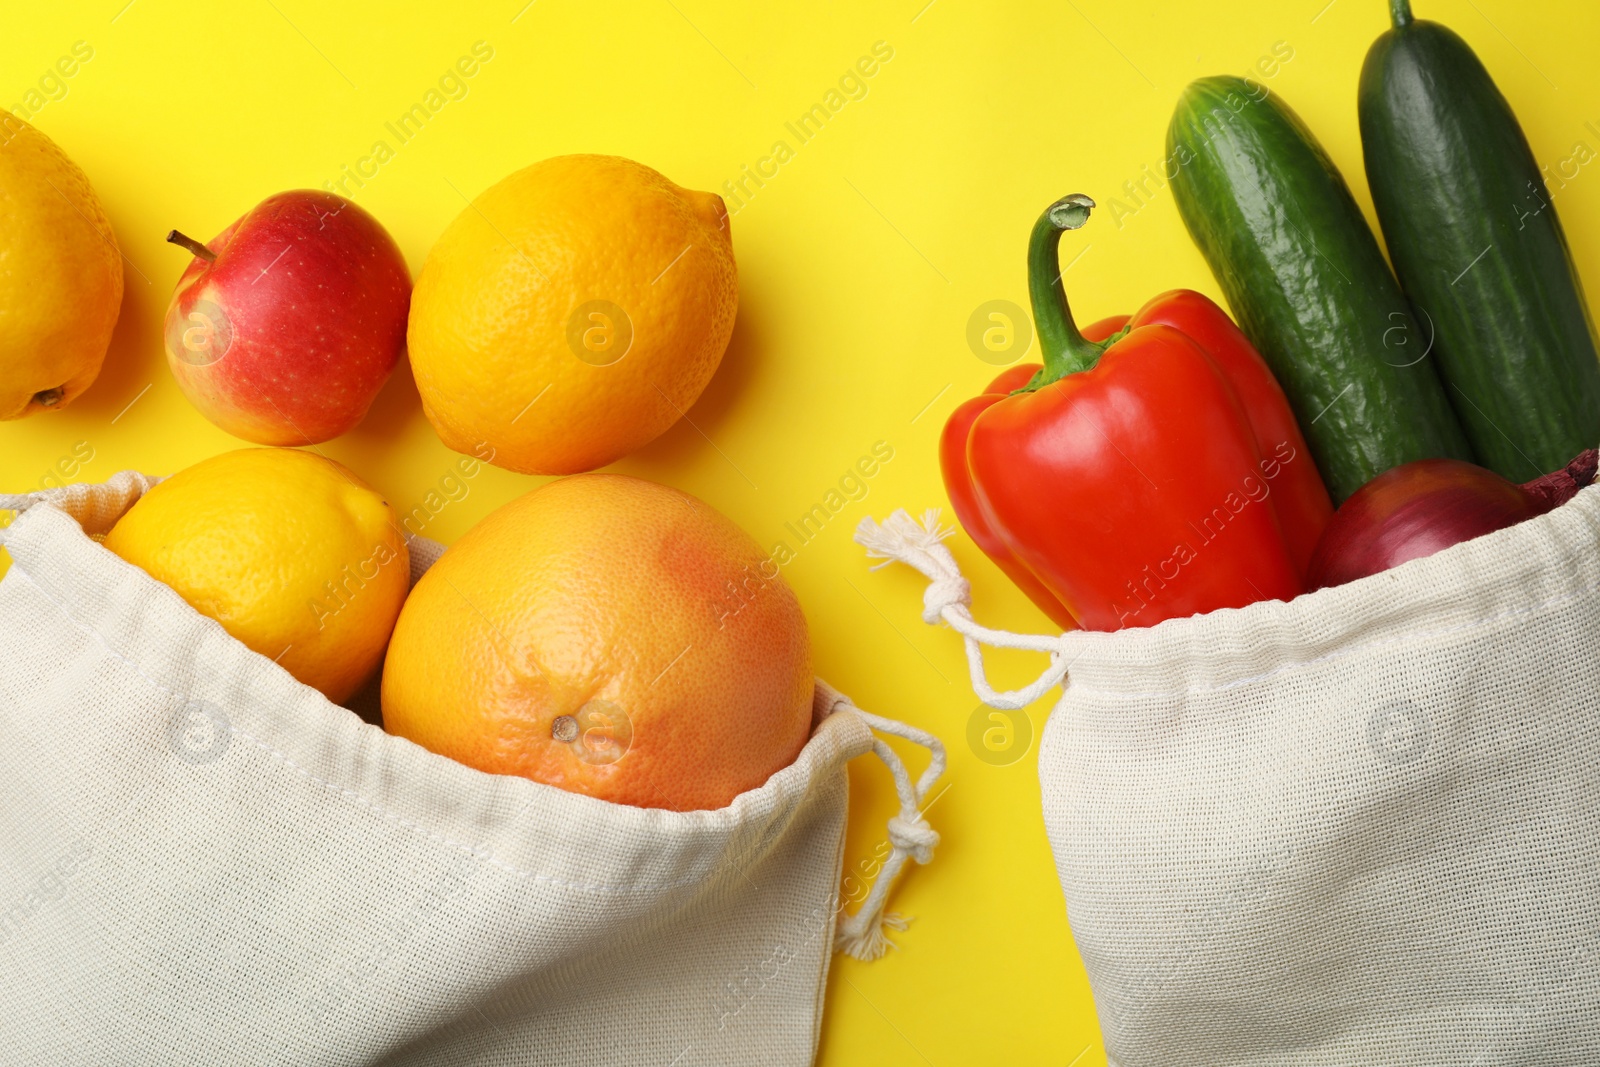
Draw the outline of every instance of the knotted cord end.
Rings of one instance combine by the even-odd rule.
[[[870,962],[883,957],[889,949],[898,947],[886,935],[886,929],[905,931],[911,919],[889,911],[876,921],[862,924],[860,929],[849,929],[854,923],[841,924],[835,940],[835,950],[861,961]]]
[[[910,817],[899,815],[892,816],[887,825],[888,838],[895,849],[906,854],[920,865],[931,862],[934,848],[940,843],[940,836],[920,813]]]
[[[890,889],[908,860],[927,865],[941,838],[924,816],[930,790],[943,774],[946,763],[944,745],[932,734],[907,724],[889,720],[855,709],[866,725],[875,731],[908,740],[929,750],[929,765],[914,783],[900,757],[882,739],[874,738],[872,750],[892,773],[901,809],[886,824],[891,849],[855,915],[840,913],[834,941],[836,950],[866,962],[880,958],[891,946],[884,929],[904,930],[908,919],[885,910]]]
[[[924,610],[922,616],[924,622],[933,625],[938,624],[943,618],[943,613],[946,608],[955,606],[970,607],[971,599],[970,583],[960,574],[932,579],[924,592]]]
[[[857,527],[854,539],[866,548],[869,556],[885,560],[881,567],[895,561],[905,562],[927,573],[922,565],[914,556],[924,554],[954,533],[954,529],[940,525],[938,508],[925,510],[920,524],[903,509],[897,509],[885,519],[881,525],[869,516],[863,518]]]

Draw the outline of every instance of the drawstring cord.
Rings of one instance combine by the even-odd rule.
[[[973,687],[985,704],[1009,711],[1025,707],[1065,680],[1067,671],[1062,637],[1014,634],[982,627],[971,617],[970,586],[943,540],[954,531],[939,526],[937,509],[926,511],[920,524],[901,508],[879,524],[870,517],[862,519],[854,537],[872,557],[912,566],[930,580],[924,595],[923,621],[934,626],[943,620],[963,636]],[[885,928],[906,929],[907,918],[883,910],[890,887],[909,857],[922,865],[930,861],[939,837],[921,814],[929,791],[945,770],[945,748],[930,733],[856,710],[872,729],[929,747],[933,759],[914,786],[902,761],[884,741],[874,737],[873,750],[893,774],[902,810],[887,823],[892,851],[859,911],[839,922],[835,948],[859,960],[879,959],[892,944],[884,934]],[[1049,666],[1033,683],[1015,691],[996,691],[988,682],[982,658],[982,645],[1039,651],[1049,655]]]
[[[841,918],[835,936],[835,949],[861,961],[871,961],[882,957],[893,944],[886,936],[885,929],[905,930],[910,918],[885,910],[888,892],[909,858],[922,865],[930,862],[941,837],[921,813],[929,793],[946,768],[945,746],[932,734],[908,725],[855,709],[855,713],[875,732],[901,738],[929,749],[931,761],[914,784],[902,760],[885,741],[874,736],[873,751],[888,768],[894,779],[901,810],[888,821],[887,828],[891,851],[878,874],[866,899],[855,913]]]
[[[901,508],[880,523],[863,517],[854,536],[871,557],[910,565],[930,580],[924,595],[923,621],[933,626],[944,620],[963,637],[973,687],[984,704],[1011,711],[1027,706],[1064,681],[1068,671],[1062,636],[1024,635],[988,629],[975,622],[970,611],[970,586],[943,540],[954,531],[939,526],[937,509],[926,511],[920,524]],[[879,959],[892,944],[884,933],[886,928],[905,930],[908,919],[883,909],[890,887],[908,859],[927,864],[940,838],[921,814],[929,791],[945,770],[945,748],[930,733],[856,710],[872,729],[928,747],[933,758],[914,786],[902,761],[884,741],[874,737],[873,750],[893,774],[902,811],[887,823],[892,851],[859,910],[838,923],[835,948],[859,960]],[[996,691],[988,682],[982,658],[983,645],[1044,652],[1049,656],[1049,665],[1032,684],[1013,691]]]
[[[860,520],[854,539],[866,548],[869,556],[885,560],[878,568],[899,561],[925,574],[930,583],[924,593],[923,621],[933,626],[942,620],[963,636],[973,688],[985,704],[1003,710],[1018,710],[1032,703],[1065,680],[1068,668],[1061,636],[1026,635],[988,629],[974,622],[970,610],[970,588],[949,549],[941,543],[954,532],[938,523],[939,511],[928,509],[920,524],[901,508],[887,517],[881,525],[868,516]],[[1034,682],[1018,690],[996,691],[988,682],[982,656],[982,645],[1048,653],[1050,664]]]

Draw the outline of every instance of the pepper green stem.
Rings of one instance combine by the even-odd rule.
[[[1089,369],[1096,364],[1105,345],[1087,340],[1076,327],[1065,295],[1058,252],[1061,235],[1064,231],[1079,229],[1087,220],[1095,202],[1084,194],[1072,194],[1053,203],[1040,216],[1031,233],[1028,255],[1029,291],[1045,368],[1027,387],[1033,389],[1049,384],[1069,374]]]
[[[1411,24],[1414,20],[1410,6],[1410,0],[1390,0],[1391,15],[1394,26],[1398,28]]]

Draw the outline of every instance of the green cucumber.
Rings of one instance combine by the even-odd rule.
[[[1407,0],[1391,0],[1394,26],[1374,42],[1361,72],[1358,101],[1366,170],[1379,220],[1396,272],[1426,331],[1431,323],[1439,369],[1480,463],[1519,483],[1560,468],[1575,455],[1600,443],[1600,366],[1593,326],[1557,214],[1522,129],[1482,63],[1463,40],[1443,24],[1413,21]]]
[[[1241,327],[1267,361],[1288,396],[1332,497],[1339,503],[1373,477],[1408,461],[1433,457],[1474,458],[1407,301],[1340,174],[1300,118],[1258,83],[1221,75],[1192,82],[1180,99],[1167,132],[1169,168],[1178,171],[1171,183],[1182,219],[1217,279]]]

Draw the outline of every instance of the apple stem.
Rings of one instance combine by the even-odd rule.
[[[217,255],[200,242],[174,229],[167,234],[166,241],[182,247],[188,250],[194,255],[211,263],[216,260]]]

